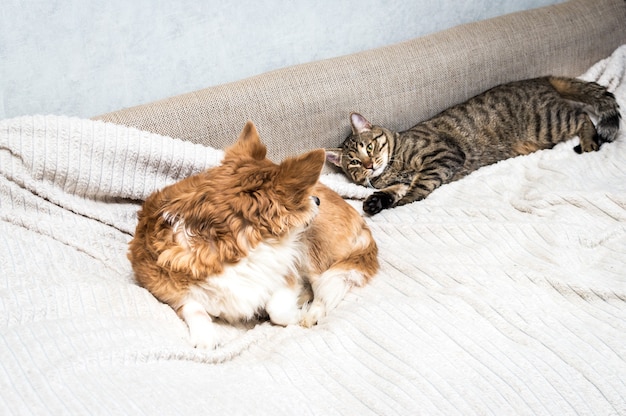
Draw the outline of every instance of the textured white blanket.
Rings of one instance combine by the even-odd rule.
[[[574,142],[484,168],[458,182],[444,186],[423,201],[384,212],[368,220],[379,245],[382,271],[370,286],[349,295],[333,313],[312,329],[261,324],[247,331],[230,330],[230,341],[216,351],[195,350],[188,342],[186,327],[171,310],[135,284],[125,254],[140,200],[155,189],[220,162],[220,151],[115,125],[56,116],[36,116],[0,121],[0,414],[357,414],[554,414],[626,414],[626,121],[617,140],[595,153],[578,155],[571,150]],[[625,45],[582,77],[609,86],[626,110],[626,49]],[[363,197],[370,191],[348,183],[340,175],[329,175],[322,180],[347,197]]]

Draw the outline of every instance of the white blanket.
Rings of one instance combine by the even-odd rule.
[[[221,151],[115,125],[58,116],[33,116],[0,121],[0,414],[216,414],[321,415],[344,414],[518,414],[626,414],[626,120],[616,142],[604,145],[599,152],[579,155],[572,151],[575,141],[481,169],[458,182],[441,187],[424,201],[386,211],[367,220],[379,245],[382,270],[370,286],[353,292],[315,328],[277,327],[264,323],[246,331],[229,331],[229,342],[215,351],[196,350],[189,344],[186,327],[173,311],[134,283],[126,252],[140,200],[158,188],[220,162]],[[626,110],[626,49],[626,45],[591,68],[582,78],[608,85]],[[322,180],[347,197],[364,197],[370,191],[348,183],[341,175],[328,175]]]

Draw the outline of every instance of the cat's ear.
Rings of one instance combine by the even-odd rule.
[[[280,164],[279,177],[283,184],[295,190],[299,191],[310,188],[318,181],[325,162],[325,153],[323,149],[318,149],[296,157],[288,158]]]
[[[252,121],[247,121],[238,138],[237,142],[225,150],[226,158],[231,157],[238,158],[247,156],[257,160],[263,160],[266,155],[266,146],[261,141],[256,127]]]
[[[341,164],[342,156],[342,149],[340,148],[326,148],[325,151],[326,161],[327,161],[332,164],[339,167],[342,167],[342,162]]]
[[[365,131],[368,131],[372,129],[371,123],[360,114],[355,112],[350,114],[350,118],[353,134],[359,134]]]

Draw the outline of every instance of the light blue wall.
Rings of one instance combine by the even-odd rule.
[[[293,0],[181,0],[0,0],[0,119],[24,114],[49,113],[87,117],[239,79],[289,65],[342,55],[398,42],[460,24],[520,10],[556,3],[563,0],[400,0]]]

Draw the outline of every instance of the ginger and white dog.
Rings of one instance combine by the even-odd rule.
[[[318,182],[325,158],[325,150],[319,149],[275,164],[266,158],[266,148],[261,142],[255,126],[248,121],[235,145],[227,149],[222,164],[157,191],[148,197],[138,215],[138,223],[128,254],[138,282],[161,301],[170,305],[188,325],[192,344],[198,347],[213,348],[221,343],[213,321],[218,319],[230,323],[246,322],[266,316],[276,325],[300,324],[306,327],[313,325],[340,302],[351,287],[365,285],[378,271],[377,247],[368,228],[359,214],[337,194]]]

